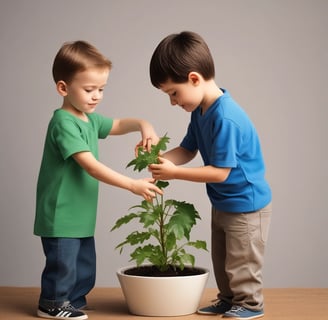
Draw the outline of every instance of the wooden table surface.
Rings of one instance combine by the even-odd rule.
[[[265,301],[265,320],[303,320],[328,319],[328,288],[277,288],[277,289],[264,289]],[[88,297],[88,304],[92,310],[86,312],[91,320],[112,319],[136,319],[140,320],[144,319],[157,318],[155,317],[149,317],[137,316],[129,314],[122,292],[120,288],[94,288]],[[0,287],[0,319],[9,320],[23,320],[36,318],[36,311],[39,292],[40,288]],[[215,319],[220,317],[206,315],[192,314],[191,315],[175,317],[162,317],[165,319],[193,320],[211,319]],[[217,290],[213,288],[206,288],[202,297],[200,305],[205,306],[211,303],[210,301],[216,297]]]

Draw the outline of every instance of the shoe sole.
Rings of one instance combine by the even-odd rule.
[[[218,313],[203,311],[197,310],[198,315],[199,314],[208,315],[223,315],[219,313]]]
[[[256,315],[248,317],[243,317],[229,316],[223,315],[222,318],[229,319],[244,320],[248,320],[264,317],[264,314],[260,314],[262,315]]]

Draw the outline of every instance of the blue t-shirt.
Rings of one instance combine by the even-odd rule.
[[[208,195],[213,206],[219,210],[229,212],[250,212],[258,210],[267,205],[271,200],[271,190],[265,178],[265,166],[263,158],[258,135],[253,124],[243,109],[233,100],[228,92],[223,89],[223,93],[203,115],[199,106],[191,115],[191,119],[187,133],[180,145],[182,147],[191,151],[199,150],[205,166],[210,165],[217,167],[231,168],[231,171],[227,179],[221,183],[207,183],[206,186]]]

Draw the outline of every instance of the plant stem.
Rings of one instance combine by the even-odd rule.
[[[164,265],[167,265],[167,249],[165,244],[165,242],[166,244],[164,227],[165,223],[165,218],[164,201],[164,197],[165,196],[161,195],[160,208],[161,206],[160,215],[160,226],[159,224],[160,232],[160,245],[162,249],[163,257],[164,261]]]

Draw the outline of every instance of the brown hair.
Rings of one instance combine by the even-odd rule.
[[[111,69],[112,65],[111,61],[101,54],[98,49],[93,46],[87,42],[81,40],[73,42],[65,42],[58,52],[54,60],[52,71],[53,77],[55,82],[62,80],[68,83],[71,81],[77,72],[81,72],[86,70],[89,68]]]
[[[188,31],[185,31],[178,34],[172,34],[163,39],[156,48],[152,56],[150,63],[150,77],[153,85],[158,88],[164,83],[169,80],[178,83],[183,83],[187,81],[190,72],[197,72],[201,74],[206,81],[215,77],[215,69],[213,59],[209,49],[206,43],[201,36],[196,33]]]

